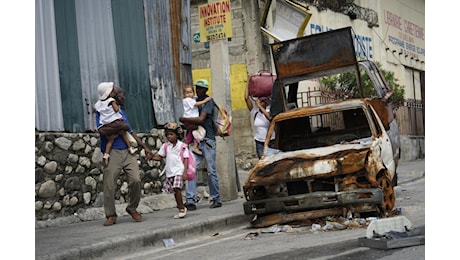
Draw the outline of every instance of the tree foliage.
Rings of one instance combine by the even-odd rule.
[[[321,80],[322,83],[326,88],[331,89],[338,91],[347,93],[348,96],[357,97],[361,97],[361,95],[357,82],[356,72],[347,72],[349,73],[344,73],[333,76],[325,77]],[[390,102],[395,108],[399,106],[404,100],[405,91],[404,86],[399,85],[396,81],[397,81],[394,76],[394,72],[383,70],[378,62],[377,65],[385,79],[387,83],[389,88],[393,90],[394,92],[390,99]],[[362,72],[360,73],[363,89],[364,97],[376,97],[377,95],[376,91],[367,73]]]

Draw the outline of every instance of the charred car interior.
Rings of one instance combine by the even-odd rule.
[[[328,112],[302,117],[297,117],[290,120],[280,121],[276,128],[275,132],[279,134],[278,145],[279,150],[284,151],[293,151],[303,149],[307,149],[326,146],[353,140],[371,137],[371,129],[365,113],[362,108],[354,108],[345,110]]]
[[[376,66],[370,61],[357,61],[355,55],[351,27],[341,29],[272,44],[272,51],[277,74],[272,93],[272,119],[267,136],[275,132],[276,136],[274,147],[268,147],[269,139],[265,143],[264,155],[252,170],[243,186],[246,201],[243,205],[244,211],[254,228],[334,215],[349,216],[369,215],[386,216],[395,206],[395,196],[393,188],[397,183],[396,169],[399,156],[399,130],[388,101],[392,93]],[[298,107],[289,100],[292,84],[307,79],[335,74],[356,69],[358,78],[363,68],[369,74],[379,96],[357,98],[313,105],[306,107]]]

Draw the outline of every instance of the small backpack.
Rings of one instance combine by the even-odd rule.
[[[221,105],[215,103],[215,106],[213,116],[213,121],[215,126],[216,132],[214,133],[218,136],[223,137],[230,136],[232,129],[232,118],[229,114],[225,107]]]
[[[192,152],[188,149],[188,156],[189,154],[188,160],[188,164],[187,177],[188,181],[190,181],[194,179],[196,174],[196,161],[194,156]],[[186,143],[182,143],[182,148],[180,153],[182,161],[183,162],[184,161],[184,157],[183,154],[185,149],[188,148]],[[169,142],[166,142],[164,147],[165,151],[165,157],[166,155]]]

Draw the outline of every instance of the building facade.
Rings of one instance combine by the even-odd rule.
[[[308,8],[311,16],[303,32],[304,36],[350,26],[354,33],[354,45],[358,59],[369,59],[380,64],[384,70],[393,72],[398,84],[405,88],[405,102],[396,112],[403,139],[408,138],[407,142],[403,141],[403,145],[414,146],[403,148],[408,150],[415,149],[417,155],[410,155],[407,159],[423,155],[423,138],[424,134],[425,72],[425,1],[421,0],[398,1],[394,0],[382,1],[329,1],[319,1],[297,0],[296,3]],[[275,40],[260,31],[261,20],[267,2],[271,4],[265,22],[265,29],[286,35],[285,41],[290,38],[288,31],[299,26],[301,18],[298,14],[287,8],[284,0],[249,1],[231,0],[233,34],[228,43],[228,49],[230,60],[230,81],[235,141],[235,152],[254,151],[251,119],[244,101],[244,92],[249,76],[261,70],[275,71],[270,54],[270,44]],[[209,42],[193,41],[192,46],[192,69],[193,79],[204,78],[211,80]],[[208,0],[193,0],[191,4],[191,35],[200,34],[198,7],[208,3]],[[307,91],[307,87],[318,85],[320,80],[310,80],[300,85],[299,91]]]

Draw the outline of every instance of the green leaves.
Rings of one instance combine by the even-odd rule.
[[[333,76],[330,76],[322,78],[321,83],[327,88],[346,93],[349,96],[357,98],[357,97],[361,97],[360,91],[357,82],[356,72],[347,72],[349,73],[344,73]],[[394,108],[398,107],[404,100],[405,91],[404,86],[399,85],[396,78],[394,76],[394,72],[388,71],[381,68],[381,63],[376,63],[382,73],[387,83],[389,88],[393,90],[394,92],[389,101]],[[361,70],[361,78],[363,89],[364,97],[376,97],[377,95],[375,88],[373,86],[368,74]]]

